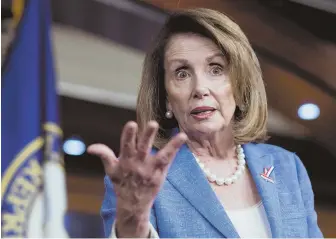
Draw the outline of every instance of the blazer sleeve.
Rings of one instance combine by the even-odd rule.
[[[106,238],[110,238],[116,214],[116,196],[113,189],[113,185],[109,177],[105,175],[104,179],[105,193],[103,201],[101,208],[101,216],[103,220],[104,232]],[[157,230],[156,220],[155,213],[154,209],[152,208],[150,218],[150,222],[151,226],[150,227],[152,235],[153,233],[153,229]]]
[[[295,154],[294,154],[298,176],[298,178],[301,190],[303,200],[307,215],[307,220],[309,236],[311,238],[320,238],[324,237],[318,225],[317,220],[317,214],[315,210],[314,203],[314,195],[312,187],[311,182],[306,169],[299,157]]]

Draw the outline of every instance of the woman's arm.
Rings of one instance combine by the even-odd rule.
[[[104,198],[101,209],[101,215],[103,219],[103,223],[104,227],[105,237],[110,238],[117,238],[117,233],[115,229],[116,204],[116,196],[114,191],[113,190],[113,185],[110,180],[108,176],[105,176],[104,181],[105,189],[105,193]],[[149,238],[159,238],[159,237],[156,231],[157,226],[156,223],[156,219],[155,214],[153,208],[151,211],[149,226]]]
[[[123,129],[121,137],[119,157],[117,158],[114,152],[107,146],[103,144],[94,144],[88,147],[88,152],[101,158],[107,178],[105,181],[106,194],[102,208],[102,215],[104,222],[106,235],[110,236],[114,221],[118,237],[140,237],[144,238],[149,236],[150,232],[149,222],[151,219],[152,210],[155,198],[165,180],[170,165],[179,149],[186,141],[187,137],[184,133],[180,133],[172,138],[163,148],[153,155],[151,151],[155,137],[159,127],[157,122],[151,120],[145,130],[138,136],[138,125],[134,122],[128,122]]]
[[[294,157],[296,161],[296,163],[298,178],[301,189],[302,197],[304,201],[304,205],[306,210],[309,235],[310,238],[321,238],[324,236],[323,235],[318,225],[317,220],[317,216],[314,205],[314,195],[310,179],[309,178],[307,171],[302,162],[296,154],[294,154]]]

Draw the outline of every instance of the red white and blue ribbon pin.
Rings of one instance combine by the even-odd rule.
[[[259,175],[264,179],[269,182],[274,183],[274,181],[270,176],[270,175],[274,169],[274,166],[273,166],[269,168],[264,168],[264,170],[262,174]]]

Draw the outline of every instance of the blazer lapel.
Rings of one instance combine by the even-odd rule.
[[[276,171],[274,159],[270,154],[262,154],[256,145],[251,143],[242,146],[244,150],[247,164],[253,179],[255,183],[259,194],[263,203],[270,225],[272,233],[272,237],[281,237],[281,213],[277,187]],[[273,166],[274,167],[273,171],[270,173],[269,177],[273,182],[266,179],[261,176],[265,169],[268,170]]]
[[[229,218],[225,212],[223,207],[208,182],[203,172],[199,167],[192,154],[186,145],[182,146],[170,168],[167,179],[190,203],[197,210],[217,229],[226,237],[231,238],[237,238],[239,236]]]

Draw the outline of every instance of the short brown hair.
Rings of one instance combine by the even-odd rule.
[[[165,49],[168,41],[174,34],[181,33],[194,33],[208,38],[215,42],[226,57],[229,64],[229,74],[234,96],[237,106],[234,116],[234,135],[235,143],[240,144],[264,141],[267,137],[267,131],[266,127],[268,114],[267,109],[267,99],[259,62],[247,38],[238,25],[227,16],[214,10],[199,8],[198,9],[186,10],[175,13],[170,16],[160,32],[153,47],[147,54],[145,59],[140,87],[137,102],[136,112],[140,133],[145,127],[149,120],[156,120],[160,126],[159,132],[154,143],[154,147],[160,148],[168,141],[171,136],[172,130],[178,126],[176,120],[170,120],[165,117],[166,107],[166,92],[164,84],[164,65],[163,67]]]

